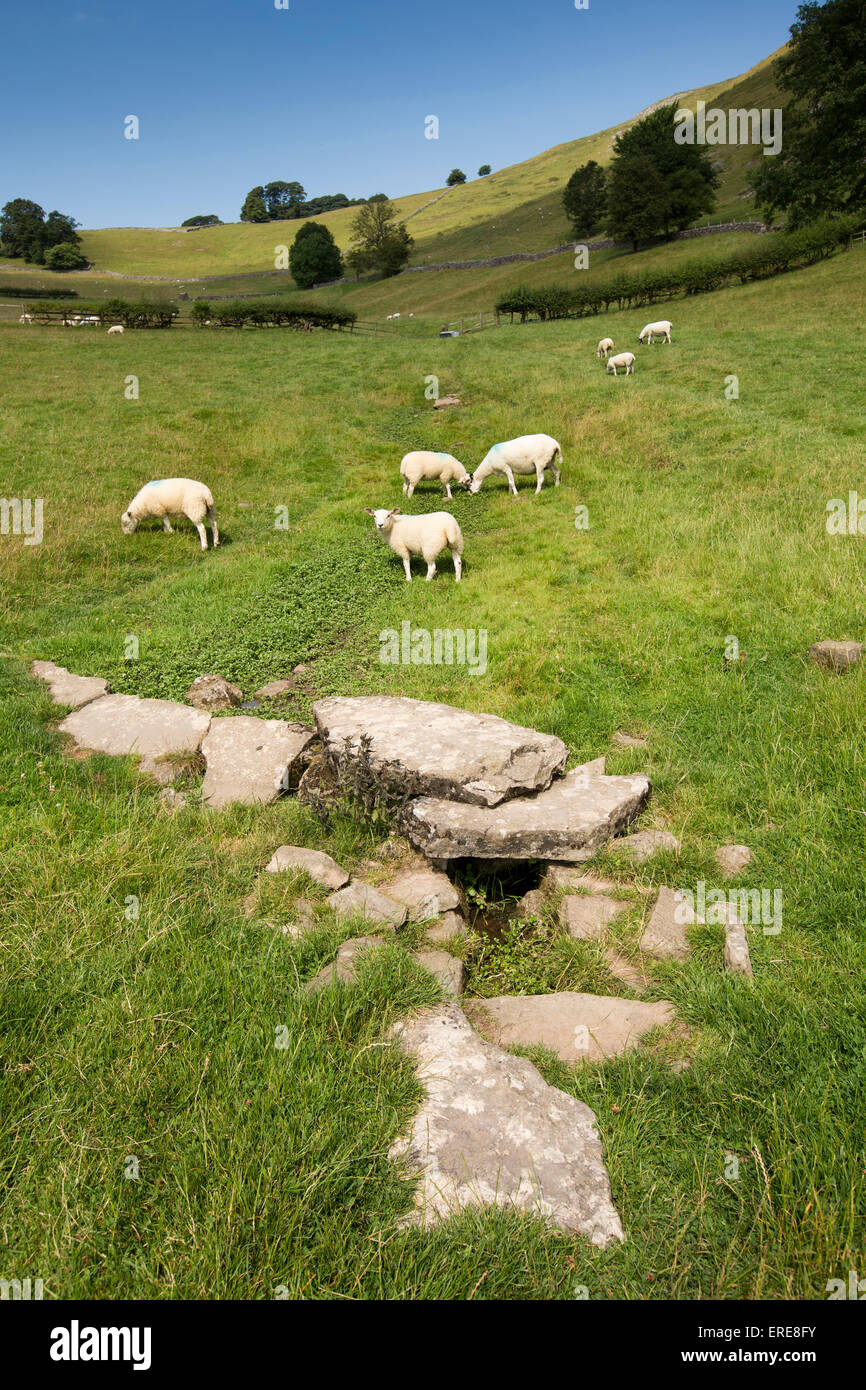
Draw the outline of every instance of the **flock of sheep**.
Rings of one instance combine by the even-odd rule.
[[[74,314],[63,318],[63,326],[79,327],[84,326],[99,326],[101,322],[99,316]],[[19,325],[32,326],[34,320],[30,313],[24,312],[19,318]],[[107,334],[122,334],[124,330],[124,325],[113,325],[107,329]]]
[[[542,490],[545,470],[550,469],[556,487],[561,479],[562,450],[558,442],[549,434],[537,433],[494,444],[472,474],[451,454],[426,450],[412,451],[404,456],[399,467],[404,495],[411,498],[419,483],[437,481],[443,486],[443,497],[452,500],[451,483],[462,487],[474,495],[490,475],[505,476],[511,495],[517,496],[515,475],[536,475],[536,495]],[[398,508],[368,508],[364,510],[373,517],[377,533],[402,558],[406,580],[411,582],[411,556],[421,556],[427,564],[427,582],[434,578],[437,557],[448,547],[454,564],[456,583],[462,579],[463,536],[457,520],[449,511],[404,516]],[[149,518],[162,519],[165,532],[171,532],[170,515],[185,515],[197,529],[203,550],[207,549],[206,519],[211,528],[214,548],[220,543],[212,494],[206,485],[191,479],[176,478],[149,482],[137,493],[120,519],[123,532],[132,535],[140,521]],[[607,372],[624,366],[626,374],[633,374],[635,355],[629,351],[610,357],[615,344],[607,336],[599,341],[595,356],[605,359]],[[672,323],[666,320],[645,325],[638,340],[651,344],[657,336],[670,344]]]

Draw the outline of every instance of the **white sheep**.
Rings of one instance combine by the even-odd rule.
[[[606,358],[614,346],[614,341],[608,337],[601,339],[598,345],[596,355],[599,359],[603,356]]]
[[[456,582],[461,581],[463,538],[458,522],[450,512],[438,512],[413,516],[403,516],[398,509],[364,509],[373,518],[378,533],[402,559],[407,582],[411,582],[410,555],[421,555],[427,563],[426,581],[431,580],[436,571],[436,559],[443,549],[449,548],[454,565]]]
[[[492,447],[473,474],[467,490],[473,494],[478,492],[484,480],[493,473],[500,473],[506,476],[511,494],[518,495],[513,474],[535,474],[537,481],[536,494],[542,490],[544,470],[549,467],[553,473],[555,485],[559,486],[561,474],[556,464],[557,455],[562,463],[562,451],[557,441],[547,434],[538,433],[499,443]]]
[[[113,325],[108,328],[107,332],[109,335],[114,334],[123,334],[124,330],[124,325]]]
[[[617,368],[624,367],[627,375],[632,374],[634,370],[635,356],[632,352],[624,352],[619,354],[609,357],[606,364],[606,370],[609,374],[612,370],[615,376],[618,375]]]
[[[638,341],[643,343],[646,336],[650,345],[651,345],[655,336],[661,336],[667,343],[671,343],[671,333],[672,325],[671,321],[664,320],[647,324],[640,333]]]
[[[207,549],[207,537],[203,520],[206,515],[211,528],[214,548],[220,543],[212,494],[205,484],[183,477],[148,482],[134,497],[121,518],[122,531],[128,535],[133,533],[141,520],[149,518],[162,518],[164,531],[171,534],[170,515],[184,515],[197,527],[203,551]]]
[[[452,497],[450,484],[454,482],[465,486],[470,480],[470,475],[463,465],[451,455],[446,453],[422,450],[410,452],[404,456],[400,465],[400,473],[403,480],[403,493],[411,498],[415,488],[420,481],[441,481],[443,488],[443,496],[451,501]]]
[[[19,319],[19,323],[22,324],[32,325],[33,321],[33,318],[31,314],[26,312],[21,315]]]

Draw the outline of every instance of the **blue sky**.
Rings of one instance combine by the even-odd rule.
[[[500,169],[564,141],[613,125],[664,95],[738,74],[786,42],[797,0],[589,0],[589,9],[577,11],[573,0],[289,0],[290,9],[277,10],[273,0],[51,0],[4,6],[3,152],[0,162],[0,203],[21,196],[74,215],[84,226],[173,226],[192,214],[213,212],[235,222],[248,188],[276,179],[298,179],[310,194],[339,192],[355,197],[383,191],[393,196],[440,187],[455,164],[472,177],[482,162]],[[124,117],[139,116],[140,139],[124,139]],[[424,119],[439,116],[439,140],[424,139]]]

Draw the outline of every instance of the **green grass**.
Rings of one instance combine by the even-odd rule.
[[[646,314],[502,329],[450,342],[412,332],[383,340],[324,334],[143,332],[121,338],[0,326],[6,405],[0,427],[3,495],[45,498],[43,545],[0,536],[0,962],[2,997],[0,1264],[4,1277],[43,1277],[47,1297],[271,1297],[284,1285],[291,1297],[572,1299],[579,1283],[595,1298],[824,1298],[826,1281],[862,1264],[864,1000],[863,712],[866,664],[837,679],[809,664],[808,645],[821,637],[863,637],[864,541],[825,533],[826,501],[862,487],[863,252],[857,250],[815,268],[677,305],[673,345],[640,350],[634,378],[607,378],[593,351],[602,327],[623,347],[636,337]],[[756,978],[749,986],[723,972],[719,928],[699,930],[688,963],[655,967],[649,998],[670,998],[691,1035],[662,1037],[617,1062],[573,1070],[534,1050],[545,1076],[594,1108],[627,1244],[601,1253],[516,1215],[476,1211],[428,1235],[400,1225],[412,1193],[386,1155],[419,1101],[413,1070],[386,1044],[393,1019],[437,996],[397,942],[370,959],[357,989],[309,999],[300,987],[357,928],[330,922],[298,946],[274,928],[291,917],[297,879],[267,886],[244,915],[261,867],[279,843],[317,844],[354,868],[374,847],[361,826],[341,819],[327,836],[295,800],[204,815],[195,800],[175,818],[160,808],[157,788],[125,760],[64,758],[47,695],[26,674],[33,656],[108,677],[114,689],[181,699],[193,676],[216,669],[249,691],[305,661],[316,694],[395,692],[494,712],[564,737],[576,762],[607,752],[609,772],[648,771],[654,788],[646,823],[670,827],[684,851],[636,868],[603,853],[596,868],[620,867],[631,886],[718,884],[713,848],[746,841],[756,854],[743,886],[783,889],[782,934],[749,933]],[[513,500],[496,484],[452,503],[466,535],[464,583],[456,587],[446,560],[435,583],[405,585],[399,561],[375,539],[362,507],[400,504],[398,461],[408,447],[448,449],[473,467],[494,440],[542,428],[563,444],[563,487]],[[205,478],[215,494],[225,547],[202,555],[191,527],[122,536],[118,516],[144,480],[175,473]],[[414,626],[486,628],[489,671],[379,664],[379,632],[409,619]],[[530,937],[523,975],[518,944],[475,964],[477,986],[549,983],[544,942]],[[580,947],[558,978],[612,988],[592,947]],[[423,394],[428,373],[464,399],[463,409],[434,414]],[[615,938],[631,949],[641,929],[637,895]],[[648,734],[647,751],[610,749],[619,728]],[[435,490],[416,494],[412,511],[440,508]],[[732,668],[723,657],[731,633],[746,657]],[[741,1157],[739,1180],[725,1178],[726,1151]],[[140,660],[123,659],[127,634],[140,638]],[[274,530],[275,507],[289,506],[290,530]],[[128,374],[139,376],[140,400],[123,399]],[[589,507],[589,531],[574,529],[576,505]],[[739,375],[739,401],[723,395],[729,374]],[[689,1056],[690,1070],[671,1072],[670,1056]],[[123,1177],[128,1157],[139,1158],[139,1179]]]

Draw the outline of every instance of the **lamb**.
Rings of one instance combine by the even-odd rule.
[[[617,368],[624,367],[627,375],[632,374],[634,370],[635,356],[632,352],[624,352],[619,354],[612,356],[607,360],[606,369],[609,374],[612,369],[614,376],[618,375]]]
[[[400,473],[403,479],[403,493],[411,498],[415,488],[420,481],[439,480],[443,486],[443,496],[451,501],[452,497],[450,484],[453,482],[464,485],[470,481],[470,475],[461,463],[451,455],[446,453],[422,450],[410,452],[404,456],[400,465]]]
[[[123,334],[124,330],[124,325],[113,325],[108,328],[107,332],[109,335],[114,334]]]
[[[596,355],[599,359],[603,356],[606,358],[614,346],[614,342],[611,338],[607,337],[600,340],[597,349]]]
[[[421,555],[427,563],[427,582],[431,580],[436,571],[436,559],[444,548],[449,547],[454,566],[456,583],[460,581],[462,572],[463,537],[459,525],[450,512],[436,512],[423,515],[403,516],[398,509],[364,509],[374,519],[377,532],[402,559],[407,582],[411,582],[410,555]]]
[[[653,341],[654,335],[663,337],[667,343],[671,344],[671,333],[672,325],[671,321],[664,320],[651,323],[646,325],[641,332],[638,341],[642,343],[647,335],[650,346]]]
[[[555,485],[559,486],[561,474],[556,464],[557,455],[562,463],[562,451],[557,441],[547,434],[540,433],[524,436],[494,445],[474,472],[468,485],[468,491],[473,494],[478,492],[484,480],[494,472],[506,475],[510,492],[518,496],[513,474],[535,474],[537,480],[536,495],[542,490],[544,470],[549,467],[553,473]]]
[[[205,484],[183,477],[148,482],[134,497],[121,518],[122,531],[128,535],[132,534],[141,520],[148,518],[162,518],[164,531],[171,534],[170,515],[184,515],[197,527],[203,551],[207,549],[207,538],[203,519],[206,515],[211,528],[214,548],[219,545],[219,537],[212,494]]]

